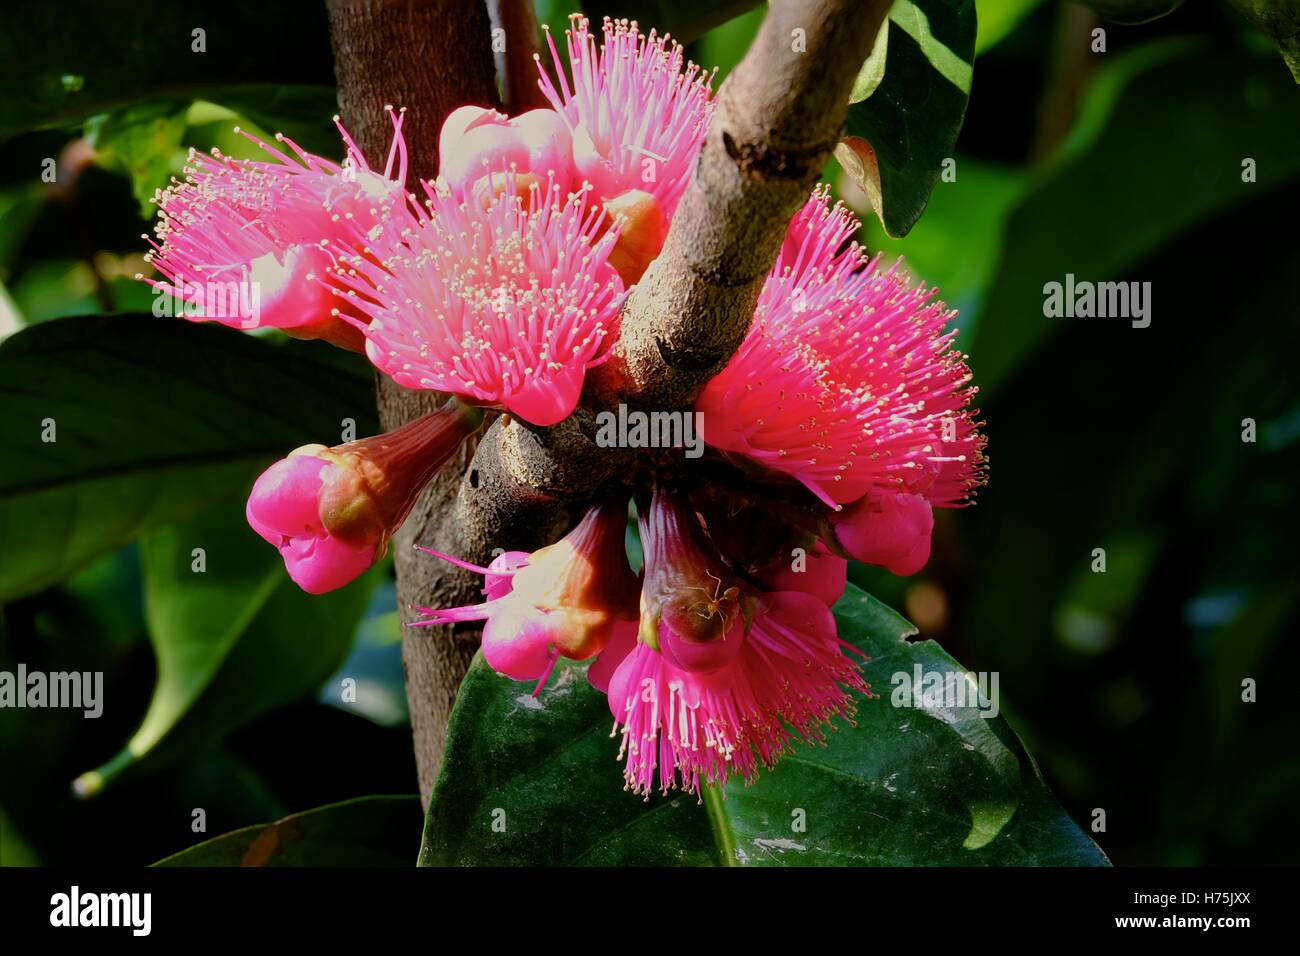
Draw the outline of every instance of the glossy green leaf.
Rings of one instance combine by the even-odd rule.
[[[1121,280],[1144,259],[1180,233],[1234,205],[1254,201],[1300,173],[1300,100],[1289,77],[1271,60],[1232,50],[1207,50],[1199,41],[1181,38],[1148,45],[1118,57],[1098,74],[1081,104],[1079,121],[1057,157],[1040,175],[1007,220],[1002,258],[968,349],[981,389],[995,392],[1056,333],[1075,320],[1044,316],[1044,285],[1050,282],[1065,283],[1067,274],[1092,282]],[[1163,321],[1178,321],[1166,313]]]
[[[231,731],[273,709],[312,695],[346,658],[378,574],[375,570],[341,589],[319,596],[306,595],[288,578],[278,552],[247,527],[243,497],[220,502],[192,518],[147,534],[140,544],[145,586],[145,616],[158,664],[157,684],[144,721],[123,750],[101,767],[78,778],[75,786],[80,795],[92,795],[148,757],[158,762],[214,744]]]
[[[860,70],[850,94],[850,104],[857,103],[870,97],[880,85],[884,78],[888,49],[889,26],[887,22],[882,24],[874,42],[872,50]]]
[[[155,863],[160,867],[386,866],[410,866],[416,849],[413,835],[418,832],[420,813],[419,797],[411,796],[371,796],[345,801],[294,814],[271,824],[249,827],[216,837]]]
[[[312,84],[333,88],[334,81],[325,5],[304,0],[270,3],[239,0],[219,3],[178,4],[162,0],[138,0],[126,16],[120,7],[91,0],[69,0],[58,7],[57,18],[75,28],[75,42],[63,30],[51,29],[51,8],[39,0],[17,0],[0,10],[0,87],[7,92],[0,104],[0,139],[31,129],[65,125],[144,101],[183,100],[196,97],[220,101],[214,91],[253,85]]]
[[[943,162],[953,156],[955,143],[963,121],[970,92],[976,33],[976,20],[974,0],[897,0],[890,11],[884,75],[872,94],[849,107],[845,138],[835,154],[857,185],[865,192],[890,236],[904,236],[917,222],[940,175]]]
[[[358,436],[376,431],[372,381],[356,363],[315,342],[288,347],[213,325],[126,315],[59,319],[25,329],[0,343],[0,443],[6,455],[0,486],[0,601],[30,593],[56,582],[95,557],[118,548],[148,530],[193,513],[223,496],[242,493],[263,467],[303,443],[338,441],[344,417],[355,419]]]
[[[954,674],[964,670],[933,642],[908,642],[915,629],[888,608],[852,586],[836,608],[842,636],[871,657],[864,671],[881,696],[860,702],[855,725],[840,725],[825,747],[802,747],[748,787],[733,782],[723,795],[710,789],[701,801],[682,793],[641,800],[624,791],[607,700],[587,685],[584,668],[572,664],[558,668],[549,688],[535,701],[526,686],[498,676],[476,659],[457,699],[445,760],[427,816],[421,864],[844,865],[997,864],[1101,865],[1106,858],[1055,803],[1011,728],[999,717],[985,719],[976,706],[894,706],[895,674]]]

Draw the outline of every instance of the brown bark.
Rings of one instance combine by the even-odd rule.
[[[774,2],[753,46],[719,93],[716,120],[661,254],[625,308],[621,349],[587,394],[588,405],[554,428],[536,429],[502,416],[430,485],[394,541],[399,603],[407,618],[409,605],[453,606],[478,600],[478,579],[411,550],[415,541],[484,564],[496,548],[530,550],[555,539],[572,522],[574,511],[608,484],[629,480],[632,462],[595,444],[592,408],[621,401],[659,408],[684,407],[727,360],[743,338],[764,278],[770,269],[789,221],[805,199],[839,137],[853,80],[889,7],[889,0],[788,0]],[[487,6],[467,0],[328,0],[342,114],[368,159],[376,162],[385,154],[390,134],[384,104],[405,105],[413,175],[429,178],[435,173],[437,135],[444,115],[463,103],[491,104],[496,99]],[[404,637],[403,651],[421,794],[427,802],[441,759],[450,708],[474,649],[476,632],[431,634],[426,631]],[[435,407],[434,394],[409,392],[382,378],[378,390],[382,424],[391,429]],[[803,30],[805,48],[795,52],[796,30]],[[507,50],[518,39],[507,25]],[[514,0],[501,0],[506,15]]]
[[[493,28],[502,30],[506,49],[495,54],[506,111],[513,116],[531,109],[547,107],[548,103],[539,86],[537,67],[533,58],[538,51],[539,27],[531,0],[487,0]]]
[[[447,113],[466,102],[495,106],[496,94],[488,13],[484,4],[462,0],[332,0],[328,2],[341,116],[372,166],[382,166],[393,133],[384,106],[408,107],[405,130],[411,160],[408,188],[416,189],[416,178],[432,179],[436,174],[438,132]],[[452,700],[474,652],[473,640],[455,638],[444,628],[432,634],[421,628],[404,634],[402,652],[421,792],[427,800],[440,761]],[[445,540],[437,533],[446,500],[455,493],[473,450],[470,445],[430,484],[393,542],[399,608],[405,621],[410,618],[410,605],[453,606],[477,600],[474,578],[412,550],[416,542],[445,551],[458,551],[460,541]],[[441,398],[434,393],[406,390],[380,375],[377,394],[383,428],[392,429],[435,408]],[[483,559],[483,553],[465,553],[468,560]]]

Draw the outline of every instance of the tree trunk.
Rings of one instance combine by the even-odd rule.
[[[495,105],[497,100],[489,18],[485,4],[471,0],[329,0],[329,11],[341,116],[372,166],[382,168],[393,133],[385,105],[408,108],[404,132],[411,155],[407,189],[421,194],[417,179],[434,179],[437,167],[437,138],[446,114],[466,103]],[[421,794],[426,803],[440,763],[452,702],[475,650],[473,635],[457,636],[444,628],[408,630],[403,635],[402,652]],[[455,550],[461,543],[438,534],[473,450],[468,444],[428,487],[393,542],[399,609],[405,623],[413,604],[437,607],[474,603],[479,597],[476,578],[414,551],[414,542],[446,551]],[[436,392],[406,390],[382,375],[378,377],[378,402],[382,426],[388,431],[428,412],[442,400]],[[483,553],[464,554],[468,560],[483,560]]]

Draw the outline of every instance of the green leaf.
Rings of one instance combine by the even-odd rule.
[[[1107,20],[1122,24],[1131,25],[1144,23],[1168,15],[1181,6],[1183,0],[1074,0],[1074,2],[1090,7]]]
[[[307,84],[334,87],[326,7],[310,0],[267,3],[242,0],[181,5],[163,0],[141,0],[131,6],[129,17],[113,5],[87,0],[67,0],[57,8],[61,21],[75,26],[75,42],[70,42],[66,31],[51,30],[49,5],[35,0],[19,0],[0,11],[0,86],[7,92],[0,104],[0,140],[26,130],[73,124],[95,114],[112,112],[140,101],[204,99],[221,101],[215,90],[256,85]],[[193,31],[202,29],[202,52]]]
[[[969,98],[977,27],[974,0],[897,0],[890,11],[884,77],[869,97],[850,105],[845,138],[835,153],[846,171],[869,198],[889,236],[905,236],[922,214],[930,193],[941,176],[943,161],[952,157]]]
[[[178,160],[184,156],[181,146],[186,130],[186,107],[173,103],[151,103],[137,105],[118,112],[90,117],[85,126],[87,139],[102,163],[130,175],[135,197],[140,205],[142,218],[151,219],[155,208],[151,201],[157,191],[168,184]]]
[[[1076,320],[1044,316],[1044,285],[1073,273],[1078,281],[1115,281],[1182,232],[1236,205],[1258,199],[1300,173],[1300,101],[1288,76],[1273,61],[1232,50],[1209,49],[1195,38],[1178,38],[1142,46],[1103,67],[1084,96],[1077,124],[1057,157],[1039,176],[1007,221],[1002,258],[968,349],[982,390],[994,393],[1055,334]],[[1245,181],[1243,163],[1252,160],[1255,181]],[[1153,322],[1162,321],[1157,301]]]
[[[891,705],[892,675],[964,670],[934,642],[908,642],[915,629],[888,608],[851,585],[836,609],[841,635],[871,657],[864,671],[883,696],[861,701],[854,726],[841,725],[824,748],[802,747],[748,787],[734,782],[723,795],[708,789],[701,800],[682,794],[641,800],[624,791],[607,700],[587,684],[582,666],[561,665],[539,700],[532,699],[527,687],[494,674],[479,657],[472,666],[455,705],[444,764],[426,818],[421,864],[668,865],[959,865],[1103,865],[1106,858],[1055,803],[1018,739],[1003,718],[985,719],[975,707],[904,707]]]
[[[27,867],[40,865],[37,855],[21,837],[6,814],[3,807],[0,807],[0,867]]]
[[[1022,20],[1042,5],[1045,0],[1000,0],[996,3],[984,6],[979,13],[975,52],[977,56],[982,54],[997,45],[1000,41],[1013,32]]]
[[[1231,4],[1251,23],[1267,35],[1276,45],[1297,83],[1300,83],[1300,0],[1230,0]]]
[[[418,796],[372,796],[353,799],[295,814],[271,824],[248,827],[214,838],[166,858],[154,865],[162,867],[291,866],[410,866],[414,853],[413,836],[419,826],[420,808]]]
[[[155,762],[189,754],[220,741],[233,730],[278,707],[312,696],[346,658],[379,572],[375,569],[341,589],[319,596],[305,595],[287,576],[279,552],[247,527],[243,498],[219,503],[193,518],[153,532],[141,541],[146,621],[159,666],[156,687],[144,720],[125,748],[104,765],[79,777],[74,787],[81,796],[91,796],[148,757]]]
[[[870,97],[884,79],[888,48],[889,27],[887,22],[882,24],[874,42],[872,50],[860,70],[850,94],[849,104],[857,103]]]
[[[316,342],[290,348],[214,325],[127,315],[54,320],[22,330],[0,343],[0,399],[7,413],[0,419],[0,445],[7,455],[0,490],[0,601],[31,593],[56,582],[95,557],[118,548],[148,530],[186,516],[221,497],[245,491],[260,470],[302,443],[337,441],[344,417],[356,420],[358,436],[376,431],[372,380]]]
[[[308,151],[327,157],[342,158],[344,146],[332,119],[338,112],[337,95],[333,86],[280,84],[272,86],[229,86],[214,90],[209,95],[212,101],[236,112],[259,127],[268,137],[280,132]],[[259,149],[246,150],[249,157],[263,161],[266,155]]]
[[[603,17],[635,19],[647,33],[652,27],[661,35],[669,33],[682,44],[688,43],[717,26],[742,14],[759,4],[760,0],[693,0],[689,3],[683,3],[679,0],[582,0],[581,9],[598,25]]]

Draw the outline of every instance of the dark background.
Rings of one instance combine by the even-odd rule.
[[[1300,392],[1295,383],[1300,264],[1300,91],[1266,41],[1216,4],[1192,1],[1167,19],[1135,28],[1106,24],[1107,52],[1089,52],[1093,15],[1069,4],[980,1],[980,50],[953,183],[939,183],[923,220],[905,240],[887,240],[873,221],[862,236],[873,249],[901,255],[961,313],[961,347],[970,353],[990,442],[990,482],[974,508],[940,515],[932,564],[913,580],[855,567],[854,579],[899,609],[971,669],[1001,672],[1002,706],[1068,812],[1086,828],[1103,808],[1107,829],[1092,834],[1117,865],[1295,862],[1299,841],[1292,823],[1300,781],[1296,710],[1288,689],[1299,665],[1300,519],[1291,500],[1300,477]],[[0,863],[152,862],[193,843],[192,809],[206,809],[209,836],[355,795],[414,792],[415,769],[404,719],[394,599],[387,569],[366,582],[356,644],[339,670],[380,688],[365,711],[339,703],[337,678],[287,704],[140,760],[94,800],[75,800],[69,782],[115,755],[144,717],[157,674],[145,611],[142,545],[132,544],[45,590],[12,600],[1,611],[0,669],[104,670],[108,708],[93,722],[68,711],[0,711]],[[179,171],[184,146],[239,148],[228,127],[277,119],[311,148],[330,148],[329,105],[306,84],[329,82],[324,9],[296,3],[282,76],[301,86],[226,101],[238,120],[184,92],[183,64],[154,63],[160,92],[131,115],[150,142],[126,140],[107,119],[11,136],[0,153],[0,334],[61,316],[148,309],[152,296],[129,276],[139,269],[150,186]],[[1152,282],[1152,326],[1136,330],[1123,320],[1051,320],[1042,315],[1042,285],[1065,278]],[[727,68],[742,54],[761,13],[730,21],[691,44],[693,59]],[[33,175],[42,157],[79,155],[87,157],[74,181],[48,187]],[[6,22],[5,44],[20,43],[21,10]],[[1242,182],[1242,159],[1256,159],[1258,182]],[[1092,573],[1093,549],[1106,549],[1106,573]],[[564,5],[546,3],[541,16],[560,24]],[[1258,702],[1241,701],[1244,679],[1256,681]],[[1245,418],[1256,422],[1257,441],[1242,442]],[[826,177],[855,201],[833,166]]]

